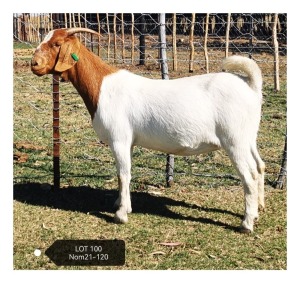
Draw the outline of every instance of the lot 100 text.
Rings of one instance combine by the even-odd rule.
[[[86,246],[81,245],[83,246],[75,246],[75,252],[94,252],[98,253],[103,251],[103,250],[102,246],[92,246],[84,245]]]

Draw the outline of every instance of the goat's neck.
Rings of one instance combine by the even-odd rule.
[[[80,95],[83,99],[86,106],[91,116],[92,120],[97,109],[100,94],[100,90],[102,82],[105,76],[109,75],[117,71],[117,69],[109,65],[104,62],[97,56],[82,46],[79,55],[78,53],[79,60],[73,67],[62,74],[62,78],[64,78],[71,81],[73,85],[77,90]]]

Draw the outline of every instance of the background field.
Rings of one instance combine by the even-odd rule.
[[[272,186],[279,173],[286,131],[286,57],[281,54],[281,92],[274,93],[271,74],[272,65],[268,68],[264,65],[264,98],[261,125],[258,137],[258,146],[262,157],[266,164],[266,210],[261,216],[254,233],[245,235],[235,231],[243,215],[243,191],[237,175],[224,151],[220,151],[196,157],[175,157],[175,185],[171,188],[165,188],[165,167],[166,159],[164,154],[137,147],[134,151],[131,190],[133,213],[129,215],[129,223],[125,225],[118,225],[113,222],[114,211],[112,207],[117,195],[117,179],[114,161],[108,147],[99,143],[91,125],[89,116],[81,99],[69,83],[60,83],[61,101],[61,190],[57,192],[50,190],[53,181],[52,168],[52,112],[51,75],[39,78],[31,74],[29,64],[34,48],[30,45],[17,43],[14,49],[14,269],[210,269],[287,269],[287,253],[286,190],[274,190]],[[118,267],[58,267],[45,256],[44,251],[57,239],[116,239],[123,239],[126,243],[126,265]],[[146,73],[160,67],[151,61],[144,66],[132,66],[116,62],[115,66],[127,68],[137,73]],[[177,72],[170,70],[170,78],[189,75],[186,62],[181,62]],[[262,57],[272,57],[267,53],[257,53],[255,59],[262,62]],[[218,60],[222,55],[216,52],[215,57],[215,70],[218,70]],[[43,252],[39,258],[32,253],[38,248]],[[194,72],[202,73],[200,64]],[[152,57],[156,57],[155,52],[149,48]]]

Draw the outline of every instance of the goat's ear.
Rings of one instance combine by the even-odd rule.
[[[77,56],[76,55],[75,60],[73,55],[72,57],[73,52],[74,54],[78,55],[79,48],[80,44],[72,42],[73,41],[67,41],[61,45],[59,53],[58,60],[55,66],[55,71],[58,72],[63,72],[69,69],[75,65],[78,60]]]

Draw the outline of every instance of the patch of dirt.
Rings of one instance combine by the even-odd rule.
[[[28,49],[14,49],[14,56],[17,57],[31,57],[33,55],[34,51],[34,49],[32,48]]]
[[[16,151],[13,155],[13,160],[17,162],[18,163],[23,163],[27,162],[28,158],[28,154],[17,151],[17,153]]]
[[[46,147],[42,146],[35,145],[27,142],[21,142],[14,142],[13,145],[14,149],[13,160],[18,163],[24,163],[28,161],[29,157],[29,156],[28,152],[33,151],[45,151],[47,155],[50,155],[50,153],[48,152]]]
[[[45,147],[41,146],[34,145],[26,142],[16,142],[13,144],[14,148],[15,148],[19,150],[25,149],[26,150],[37,150],[39,151],[47,149]]]
[[[29,72],[30,70],[30,64],[31,58],[34,52],[34,49],[14,49],[14,60],[13,65],[15,73],[16,72]]]
[[[30,60],[26,61],[28,60],[14,60],[14,71],[17,72],[26,72],[30,71]]]

